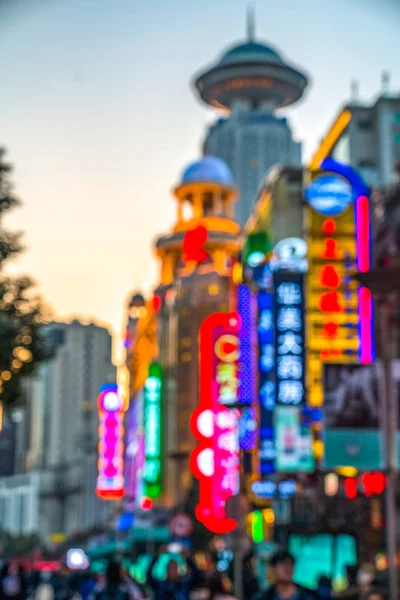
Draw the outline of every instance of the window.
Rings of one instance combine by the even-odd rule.
[[[370,131],[372,128],[373,127],[372,122],[370,119],[363,119],[359,121],[358,122],[358,128],[363,131]]]

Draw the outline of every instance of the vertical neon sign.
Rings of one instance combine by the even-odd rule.
[[[96,490],[96,494],[100,497],[106,500],[116,500],[124,496],[123,455],[123,445],[124,429],[123,425],[124,413],[124,402],[118,392],[118,386],[115,384],[108,384],[101,387],[98,399],[99,419],[100,423],[99,428],[99,445],[98,476]]]
[[[275,328],[276,334],[275,338],[276,364],[276,403],[286,405],[299,405],[305,403],[305,339],[303,277],[302,273],[280,271],[274,274],[275,290]]]
[[[239,452],[238,429],[239,411],[235,409],[227,409],[222,402],[227,397],[221,393],[218,366],[223,358],[228,358],[230,364],[238,361],[239,355],[238,333],[240,324],[237,313],[215,313],[206,318],[200,327],[200,407],[194,411],[191,420],[191,429],[199,444],[192,453],[190,461],[192,473],[200,481],[199,502],[196,508],[196,518],[214,533],[227,533],[234,530],[237,524],[235,520],[227,517],[225,508],[226,502],[230,497],[238,492],[239,476]]]
[[[247,285],[243,284],[239,284],[237,288],[238,305],[238,311],[241,321],[241,326],[239,332],[240,347],[239,368],[239,378],[240,382],[238,402],[244,406],[240,420],[239,433],[239,441],[241,449],[247,451],[253,450],[256,446],[257,442],[257,417],[254,405],[256,401],[256,386],[257,372],[255,328],[256,320],[256,305],[255,296]]]
[[[274,327],[273,311],[274,307],[274,299],[273,295],[270,291],[260,290],[257,297],[258,311],[258,325],[257,329],[259,354],[259,403],[260,425],[259,435],[260,441],[260,470],[261,476],[268,475],[274,471],[275,450],[274,442],[273,413],[275,406],[275,370]]]
[[[144,385],[144,426],[145,448],[145,460],[143,474],[144,492],[144,496],[153,499],[157,498],[161,495],[162,481],[162,408],[163,386],[163,376],[161,366],[157,363],[152,363],[149,368],[149,373]]]

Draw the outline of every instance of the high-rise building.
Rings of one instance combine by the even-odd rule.
[[[393,184],[395,167],[400,160],[400,96],[381,95],[374,103],[353,102],[344,106],[340,112],[320,144],[311,161],[311,168],[318,168],[322,160],[327,157],[349,164],[358,170],[368,185],[378,188],[385,188]]]
[[[102,520],[103,507],[94,494],[97,472],[98,416],[96,402],[100,386],[109,381],[115,381],[115,368],[112,363],[112,338],[107,329],[92,324],[86,325],[74,320],[71,324],[55,323],[46,326],[45,334],[49,343],[54,349],[54,357],[40,366],[36,375],[25,383],[26,408],[23,415],[27,437],[26,454],[12,477],[0,478],[0,521],[10,523],[10,532],[17,533],[39,530],[41,534],[62,533],[68,534],[75,530],[85,530]]]
[[[250,17],[248,27],[248,39],[243,43],[235,45],[225,52],[216,64],[196,77],[195,86],[201,99],[206,103],[225,112],[227,116],[222,116],[209,128],[204,143],[204,153],[220,157],[228,164],[233,174],[234,181],[239,190],[239,199],[235,208],[235,217],[242,226],[249,217],[257,190],[266,172],[276,164],[295,166],[301,166],[301,144],[293,140],[292,132],[286,117],[276,114],[276,110],[290,105],[301,98],[308,82],[305,75],[284,61],[279,53],[269,45],[255,41],[253,23]]]

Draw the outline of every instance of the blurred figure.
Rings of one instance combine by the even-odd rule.
[[[62,567],[58,573],[52,575],[51,581],[54,591],[54,600],[70,600],[72,595],[70,585],[69,576],[69,572],[66,567]]]
[[[24,583],[18,565],[15,563],[10,563],[9,565],[5,565],[2,570],[0,589],[0,596],[1,600],[25,600],[24,591]]]
[[[362,594],[361,600],[386,600],[386,593],[385,593],[377,588],[371,588],[370,590],[363,595]]]
[[[213,571],[208,577],[206,582],[206,586],[208,590],[209,594],[208,596],[209,600],[237,600],[232,594],[232,582],[225,573],[221,573],[217,571]],[[249,598],[246,595],[245,598]]]
[[[254,562],[255,560],[253,555],[249,555],[244,559],[243,568],[243,589],[245,598],[253,598],[260,592],[259,585],[255,571],[255,567]]]
[[[354,582],[349,583],[349,587],[344,591],[336,595],[338,598],[347,599],[360,599],[368,594],[374,586],[375,574],[375,567],[370,563],[363,563],[357,570]]]
[[[153,589],[154,595],[154,600],[189,600],[192,591],[200,586],[201,578],[201,573],[195,564],[191,559],[187,551],[185,549],[182,553],[186,559],[186,574],[180,574],[179,563],[175,560],[170,560],[167,566],[166,579],[158,579],[153,574],[153,568],[158,560],[159,556],[155,556],[148,569],[147,574],[147,584]],[[163,547],[159,551],[163,553]]]
[[[79,594],[82,600],[87,600],[94,594],[96,585],[96,579],[94,575],[89,572],[84,572],[80,578],[79,582],[78,587]]]
[[[143,586],[132,577],[125,568],[122,567],[122,577],[128,588],[129,594],[131,600],[146,600],[147,596],[146,592]]]
[[[34,596],[35,600],[54,600],[54,589],[51,580],[52,577],[50,572],[43,572],[40,577],[39,583],[36,587]]]
[[[94,595],[95,600],[130,600],[129,590],[127,585],[123,580],[121,568],[119,564],[113,561],[110,561],[106,573],[105,584]]]
[[[323,575],[319,578],[317,588],[317,593],[318,597],[322,600],[328,600],[332,598],[332,582],[327,576]]]
[[[274,584],[264,593],[260,596],[261,600],[315,600],[317,596],[313,591],[298,585],[293,580],[294,563],[295,563],[294,557],[288,551],[279,551],[272,556],[270,562],[271,573]]]

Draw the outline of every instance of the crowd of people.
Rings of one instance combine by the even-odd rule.
[[[236,600],[232,583],[232,575],[229,571],[221,572],[214,567],[204,570],[199,569],[188,550],[183,550],[179,560],[168,557],[163,576],[156,568],[157,562],[164,551],[162,547],[148,566],[146,584],[143,585],[131,577],[127,571],[117,561],[109,561],[105,574],[94,574],[89,571],[79,573],[70,571],[65,567],[56,573],[44,572],[39,573],[32,571],[27,573],[15,562],[4,564],[0,574],[0,600],[211,600]],[[256,577],[249,564],[244,563],[245,575],[243,579],[243,600],[386,600],[385,591],[377,586],[374,577],[373,565],[365,564],[356,569],[348,569],[348,589],[338,593],[333,591],[330,579],[321,575],[316,591],[299,586],[294,580],[294,570],[295,560],[289,552],[281,551],[271,556],[269,578],[272,583],[266,590],[261,591]]]

